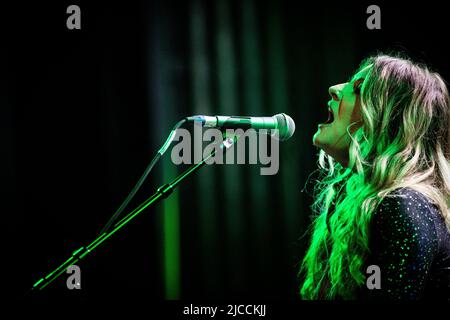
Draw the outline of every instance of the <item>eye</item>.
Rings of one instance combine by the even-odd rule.
[[[354,82],[353,88],[354,94],[358,94],[359,95],[361,91],[362,84],[364,80],[365,79],[359,79]]]

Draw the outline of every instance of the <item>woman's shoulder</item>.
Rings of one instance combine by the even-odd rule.
[[[369,246],[370,250],[370,255],[368,259],[368,264],[376,264],[384,273],[384,284],[383,290],[375,293],[388,297],[413,299],[420,298],[425,287],[434,289],[438,282],[440,286],[447,285],[446,275],[450,261],[450,244],[444,221],[437,208],[429,198],[419,191],[408,188],[401,188],[393,191],[380,202],[372,217]]]
[[[376,213],[382,214],[387,212],[400,214],[408,216],[421,213],[421,217],[425,217],[432,220],[437,215],[439,215],[438,209],[428,197],[422,193],[412,188],[400,188],[391,192],[381,200],[377,208]]]
[[[416,201],[426,202],[428,203],[432,203],[430,199],[421,192],[417,190],[410,187],[406,187],[402,188],[399,188],[392,191],[383,199],[397,198],[395,199],[412,199]]]
[[[425,233],[429,235],[436,235],[438,225],[445,224],[443,219],[438,209],[429,198],[422,193],[411,188],[399,188],[388,194],[379,204],[373,215],[373,223],[378,228],[387,229],[391,232],[396,231],[410,235],[415,234]]]

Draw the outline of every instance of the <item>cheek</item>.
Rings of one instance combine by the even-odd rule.
[[[342,130],[346,131],[348,126],[353,123],[361,121],[360,104],[359,97],[356,99],[351,99],[344,101],[342,101],[339,107],[339,115],[337,123],[341,132]]]
[[[360,99],[358,96],[357,99],[356,98],[355,103],[353,109],[351,113],[350,121],[353,122],[357,122],[361,120],[362,119],[361,114],[361,110]]]
[[[339,106],[339,120],[347,122],[351,119],[354,109],[354,101],[342,100]]]
[[[360,126],[361,116],[361,111],[359,98],[357,99],[352,99],[351,101],[343,102],[341,106],[341,116],[339,120],[336,125],[329,128],[330,130],[329,134],[334,137],[334,142],[333,147],[338,151],[346,151],[351,143],[351,139],[350,135],[354,133]]]

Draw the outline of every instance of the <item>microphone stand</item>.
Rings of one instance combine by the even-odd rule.
[[[64,273],[68,267],[77,263],[91,253],[114,234],[125,226],[145,209],[150,206],[155,204],[168,197],[178,185],[193,173],[197,171],[204,166],[206,162],[216,154],[216,148],[214,148],[210,155],[198,163],[186,170],[170,182],[159,187],[155,193],[122,219],[114,225],[111,231],[105,232],[100,235],[93,241],[89,245],[81,247],[73,252],[71,257],[69,258],[58,267],[44,277],[38,280],[30,290],[42,290]],[[220,150],[225,148],[225,151],[235,144],[238,138],[237,136],[233,136],[224,139],[220,146]]]

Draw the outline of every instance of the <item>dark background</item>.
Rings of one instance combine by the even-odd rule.
[[[363,58],[378,51],[400,50],[416,60],[427,63],[447,80],[450,76],[447,47],[449,29],[443,2],[372,3],[274,1],[117,1],[69,1],[9,4],[1,7],[1,98],[2,175],[1,194],[4,237],[1,263],[5,266],[3,290],[11,297],[22,298],[33,283],[67,258],[71,252],[94,238],[133,186],[176,122],[185,116],[196,114],[229,114],[264,116],[285,112],[294,119],[298,130],[291,139],[280,144],[280,170],[276,176],[260,176],[259,165],[236,165],[208,166],[185,183],[163,204],[148,210],[82,263],[82,290],[67,291],[64,276],[43,292],[31,295],[32,299],[61,299],[67,301],[94,301],[107,297],[157,299],[298,299],[297,270],[308,240],[303,236],[310,221],[311,187],[302,192],[308,177],[315,169],[318,150],[310,144],[318,123],[326,120],[327,87],[347,80]],[[170,150],[153,171],[130,208],[152,194],[156,187],[168,181],[183,169],[170,163]],[[381,9],[381,30],[367,30],[366,7],[377,3]],[[81,7],[81,30],[68,30],[66,8],[73,3]]]

